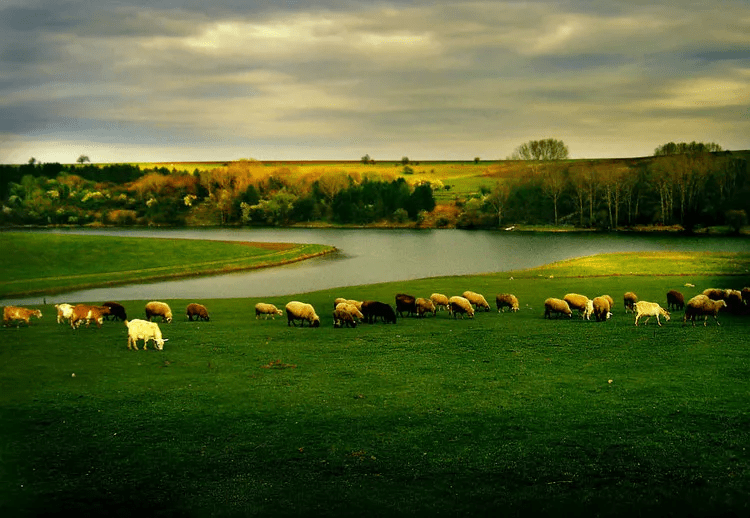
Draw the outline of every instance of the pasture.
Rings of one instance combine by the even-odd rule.
[[[740,288],[750,284],[746,257],[734,266],[718,261],[711,273],[699,257],[674,275],[654,276],[672,263],[668,253],[651,258],[647,273],[628,275],[639,254],[585,257],[591,277],[572,276],[584,270],[572,260],[557,269],[416,280],[263,299],[280,307],[293,298],[314,304],[321,319],[321,328],[288,327],[285,318],[255,320],[253,306],[262,299],[201,300],[211,312],[211,322],[188,322],[183,315],[188,300],[169,300],[176,319],[160,326],[168,341],[163,350],[127,351],[125,326],[119,322],[75,330],[55,322],[54,307],[41,306],[44,316],[27,327],[0,328],[0,380],[0,510],[6,517],[51,514],[182,516],[411,516],[502,515],[697,516],[750,513],[750,445],[748,316],[720,314],[721,326],[682,327],[681,311],[660,328],[653,323],[636,328],[621,306],[625,290],[666,306],[665,292],[676,288],[689,297],[709,287]],[[436,317],[399,319],[397,325],[363,324],[354,329],[333,329],[331,315],[335,296],[391,302],[397,292],[426,296],[436,291],[452,296],[468,289],[483,293],[493,306],[496,292],[515,292],[522,306],[518,313],[478,312],[475,319],[454,320],[442,311]],[[608,292],[616,300],[615,315],[607,322],[542,318],[544,299],[574,291],[591,297]],[[131,318],[143,318],[144,301],[122,301]]]
[[[214,274],[279,265],[333,252],[333,247],[315,244],[225,242],[193,239],[144,239],[136,237],[71,235],[50,233],[3,232],[0,236],[4,252],[0,257],[0,268],[5,274],[0,281],[0,298],[43,293],[57,293],[71,290],[199,275]]]

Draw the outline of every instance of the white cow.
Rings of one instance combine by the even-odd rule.
[[[135,319],[131,321],[125,321],[128,331],[128,349],[133,348],[138,351],[137,340],[144,340],[144,345],[143,349],[147,351],[147,344],[149,340],[153,340],[156,348],[162,351],[164,343],[169,340],[162,338],[162,333],[157,323],[139,319]]]

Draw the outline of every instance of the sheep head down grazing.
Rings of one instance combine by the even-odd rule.
[[[297,301],[290,301],[285,307],[288,320],[288,326],[296,326],[295,320],[301,320],[301,327],[304,327],[304,322],[307,321],[311,327],[320,327],[320,319],[311,304],[304,303]]]

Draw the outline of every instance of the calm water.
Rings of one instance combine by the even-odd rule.
[[[494,272],[532,267],[563,259],[608,252],[639,251],[750,251],[750,242],[747,238],[689,237],[622,234],[540,234],[486,231],[442,230],[310,229],[182,229],[178,230],[95,230],[77,231],[57,230],[48,232],[82,233],[104,235],[220,240],[313,243],[333,245],[340,251],[336,254],[280,267],[208,277],[78,291],[47,297],[47,302],[84,302],[89,301],[180,298],[192,299],[276,296],[338,287],[439,276]],[[38,304],[43,298],[37,297],[0,301],[0,304]]]

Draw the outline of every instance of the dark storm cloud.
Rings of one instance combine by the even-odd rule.
[[[740,119],[750,105],[750,8],[745,1],[678,3],[626,1],[449,2],[419,1],[359,2],[270,2],[169,0],[67,1],[8,0],[0,12],[0,161],[20,156],[37,146],[70,148],[70,142],[95,142],[115,148],[119,134],[122,147],[149,153],[149,141],[179,153],[212,148],[239,156],[302,153],[296,158],[349,158],[363,145],[370,154],[422,154],[507,156],[516,145],[530,138],[562,137],[576,156],[644,154],[664,141],[701,139],[694,133],[707,133],[723,146],[749,146],[750,122]],[[607,147],[595,146],[607,134]]]

